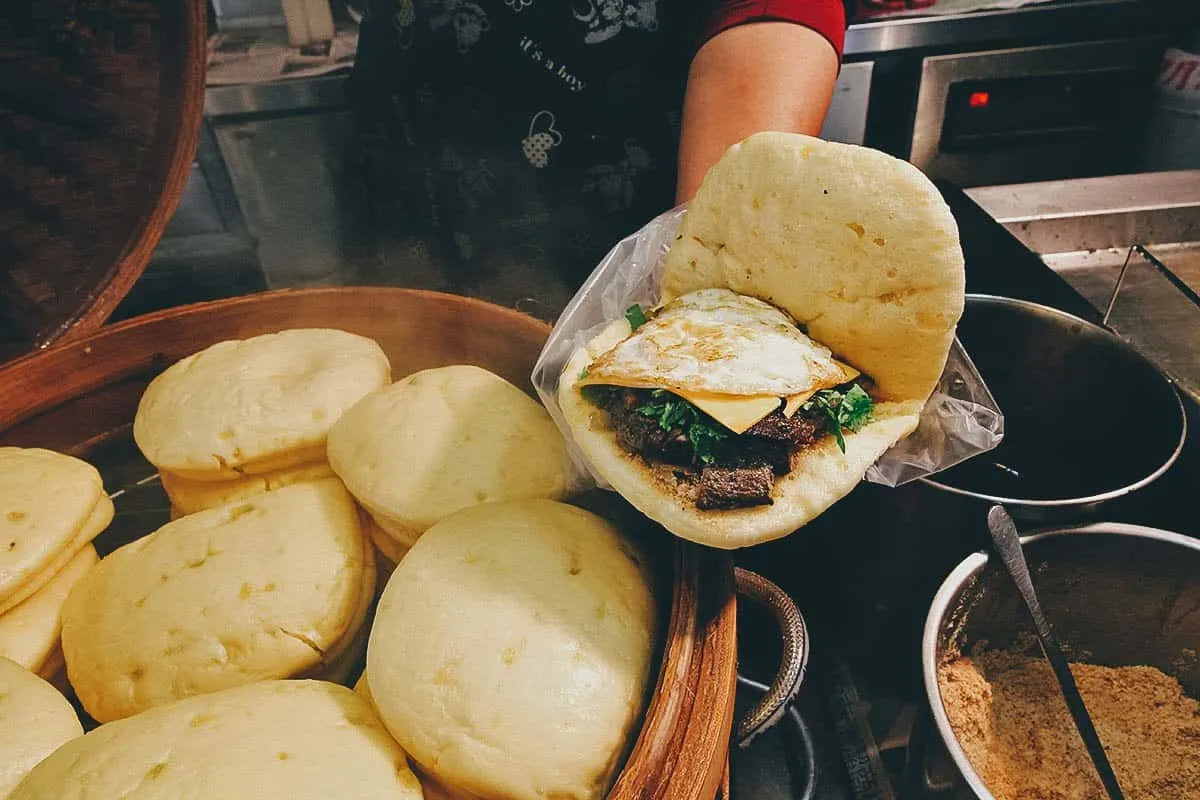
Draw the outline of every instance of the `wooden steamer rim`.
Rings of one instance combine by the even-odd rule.
[[[7,263],[0,280],[0,362],[34,349],[83,336],[102,326],[141,275],[179,203],[196,153],[203,114],[207,50],[206,5],[202,0],[103,0],[61,8],[35,0],[22,16],[13,10],[1,42],[9,84],[0,90],[0,118],[20,121],[0,131],[0,157],[13,171],[10,197],[0,210],[0,248]]]
[[[551,326],[524,314],[478,300],[434,292],[396,288],[356,287],[289,289],[180,307],[127,320],[0,366],[0,445],[49,447],[81,456],[115,439],[128,439],[135,407],[147,382],[170,363],[216,342],[290,327],[335,327],[377,339],[392,359],[398,375],[449,363],[477,363],[532,393],[529,375]],[[736,613],[732,560],[727,554],[675,539],[670,542],[673,579],[671,605],[660,667],[640,731],[608,797],[615,800],[711,800],[726,789],[726,770],[737,680]]]

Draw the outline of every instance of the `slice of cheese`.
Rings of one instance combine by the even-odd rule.
[[[728,429],[737,434],[742,434],[779,407],[782,399],[771,396],[741,396],[706,393],[691,393],[675,390],[675,394],[685,399]]]
[[[808,391],[795,394],[785,398],[783,413],[786,418],[791,419],[804,403],[821,390],[852,381],[861,375],[860,371],[849,365],[835,359],[835,362],[842,371],[842,378],[839,383],[826,386],[818,386]]]
[[[808,401],[818,390],[814,389],[807,392],[799,393],[791,396],[787,398],[784,406],[783,413],[786,418],[791,419],[804,403]]]

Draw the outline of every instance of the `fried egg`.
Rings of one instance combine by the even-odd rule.
[[[665,305],[628,337],[592,362],[581,384],[600,384],[744,396],[786,397],[837,385],[853,379],[858,371],[836,360],[829,349],[808,337],[787,314],[760,300],[723,289],[704,289],[684,295]]]
[[[816,391],[845,383],[860,375],[856,369],[837,360],[829,349],[809,338],[789,315],[762,301],[721,288],[700,290],[681,296],[658,309],[651,318],[590,364],[578,385],[600,384],[636,388],[665,389],[684,397],[738,433],[746,429],[778,407],[785,398],[790,413]]]

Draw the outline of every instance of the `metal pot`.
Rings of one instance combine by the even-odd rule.
[[[1194,650],[1200,637],[1200,540],[1152,528],[1114,523],[1100,523],[1088,526],[1045,531],[1022,538],[1041,604],[1071,659],[1112,666],[1151,665],[1179,679],[1188,695],[1200,695],[1200,662]],[[970,555],[950,573],[935,596],[926,620],[922,645],[923,677],[937,730],[966,784],[980,800],[995,800],[969,762],[950,725],[937,680],[937,667],[984,642],[991,648],[1013,647],[1029,638],[1033,627],[1012,583],[998,563],[982,552]]]
[[[1194,520],[1183,500],[1196,483],[1195,455],[1191,446],[1177,462],[1188,428],[1179,394],[1154,366],[1109,331],[1063,312],[1032,303],[985,295],[969,295],[958,333],[1005,415],[1006,444],[971,461],[1002,461],[1017,444],[1032,440],[1058,468],[1081,473],[1084,489],[1047,498],[1030,493],[976,491],[966,480],[968,464],[893,488],[863,481],[851,495],[808,524],[801,534],[739,554],[739,562],[776,580],[805,607],[816,625],[857,631],[840,644],[844,654],[872,684],[904,696],[921,691],[923,677],[919,659],[894,659],[894,653],[919,641],[929,603],[944,578],[964,557],[989,545],[986,517],[990,504],[1002,501],[1025,528],[1060,527],[1112,519],[1192,532]],[[1016,455],[1041,455],[1036,448],[1015,447]],[[819,571],[797,569],[797,563],[820,563]],[[839,597],[837,605],[828,603],[831,591]]]
[[[1005,415],[1005,439],[997,449],[923,480],[938,490],[991,503],[1002,503],[1020,520],[1039,523],[1085,518],[1107,502],[1131,493],[1157,480],[1179,457],[1188,433],[1184,406],[1173,384],[1148,360],[1108,329],[1052,308],[1022,300],[984,295],[968,295],[958,334]]]

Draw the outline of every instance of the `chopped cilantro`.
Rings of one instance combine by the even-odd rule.
[[[828,430],[834,437],[841,451],[845,453],[845,442],[842,430],[844,428],[853,432],[859,431],[869,422],[873,408],[873,403],[869,395],[857,383],[844,393],[832,388],[819,391],[803,406],[804,410],[815,410],[825,416]]]
[[[840,406],[842,397],[840,392],[833,390],[823,390],[818,392],[801,407],[807,411],[817,411],[826,418],[826,427],[834,436],[841,451],[845,453],[845,444],[838,418],[837,410]]]
[[[873,403],[868,393],[855,383],[845,394],[840,405],[838,419],[841,425],[853,432],[859,432],[870,420],[873,408]]]
[[[695,459],[706,465],[714,463],[720,448],[728,438],[728,433],[721,429],[701,422],[697,422],[690,425],[687,431],[688,438],[692,445]]]
[[[669,431],[677,429],[683,431],[692,447],[694,460],[704,464],[715,463],[720,448],[730,435],[721,426],[690,403],[668,391],[659,389],[651,392],[649,400],[638,407],[637,413],[655,420],[661,429]]]
[[[651,394],[651,400],[638,408],[637,412],[642,415],[656,420],[662,430],[670,430],[682,427],[693,420],[697,411],[690,403],[664,390],[654,390]]]
[[[625,317],[629,323],[632,330],[636,330],[647,322],[648,318],[642,308],[639,304],[634,304],[626,310]]]

